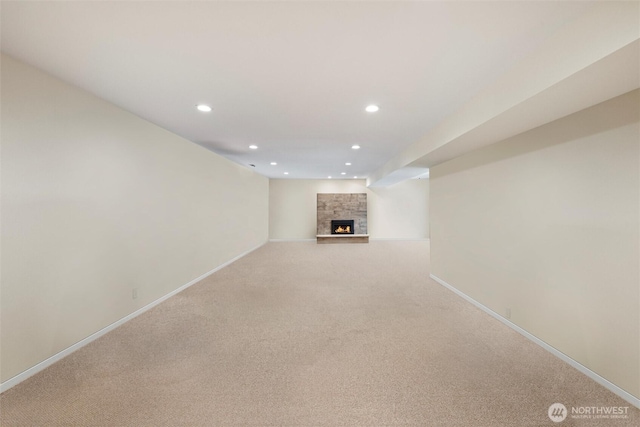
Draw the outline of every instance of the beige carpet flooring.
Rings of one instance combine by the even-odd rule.
[[[0,395],[1,426],[461,426],[640,426],[640,411],[563,362],[428,278],[428,242],[379,241],[357,245],[317,245],[311,242],[270,243]],[[546,412],[554,401],[570,406],[629,406],[628,420],[566,418],[561,424],[552,423]]]

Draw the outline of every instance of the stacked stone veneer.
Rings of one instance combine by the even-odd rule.
[[[325,194],[317,194],[317,235],[327,235],[331,234],[331,220],[354,220],[354,234],[368,234],[367,227],[367,197],[366,193],[354,193],[342,194],[329,193]]]

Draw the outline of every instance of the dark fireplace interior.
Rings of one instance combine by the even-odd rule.
[[[331,234],[354,234],[354,220],[331,220]]]

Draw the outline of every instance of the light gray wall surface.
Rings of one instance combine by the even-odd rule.
[[[429,180],[408,180],[386,188],[367,188],[364,180],[295,180],[274,179],[270,181],[269,199],[270,221],[269,235],[272,240],[292,240],[315,239],[317,232],[317,210],[316,206],[318,193],[367,193],[367,226],[368,234],[374,239],[425,239],[429,237],[428,205],[429,201]]]
[[[435,276],[504,317],[510,309],[512,322],[634,396],[640,397],[640,234],[640,96],[637,90],[585,110],[437,166],[431,169],[430,217],[431,221],[431,269]]]
[[[34,68],[3,55],[1,75],[2,80],[1,263],[1,377],[3,382],[232,259],[266,242],[268,238],[268,180],[215,154]]]

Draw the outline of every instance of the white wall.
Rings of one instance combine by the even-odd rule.
[[[410,180],[385,188],[367,188],[364,180],[282,180],[271,179],[270,186],[269,221],[270,225],[269,238],[276,240],[316,239],[316,198],[318,193],[366,193],[368,201],[368,230],[371,238],[396,239],[423,239],[429,237],[428,203],[429,197],[429,180]]]
[[[268,180],[248,170],[91,95],[6,56],[2,56],[2,183],[2,190],[1,377],[3,382],[237,256],[266,242],[268,235]],[[134,287],[139,298],[131,299]]]
[[[511,310],[511,321],[634,396],[640,397],[640,234],[640,94],[637,90],[533,130],[431,168],[431,268],[434,275],[501,315]]]
[[[382,187],[370,188],[371,205],[370,209],[371,215],[369,225],[372,230],[371,234],[373,238],[393,239],[423,239],[429,237],[429,179],[413,179],[401,182],[388,187]]]

